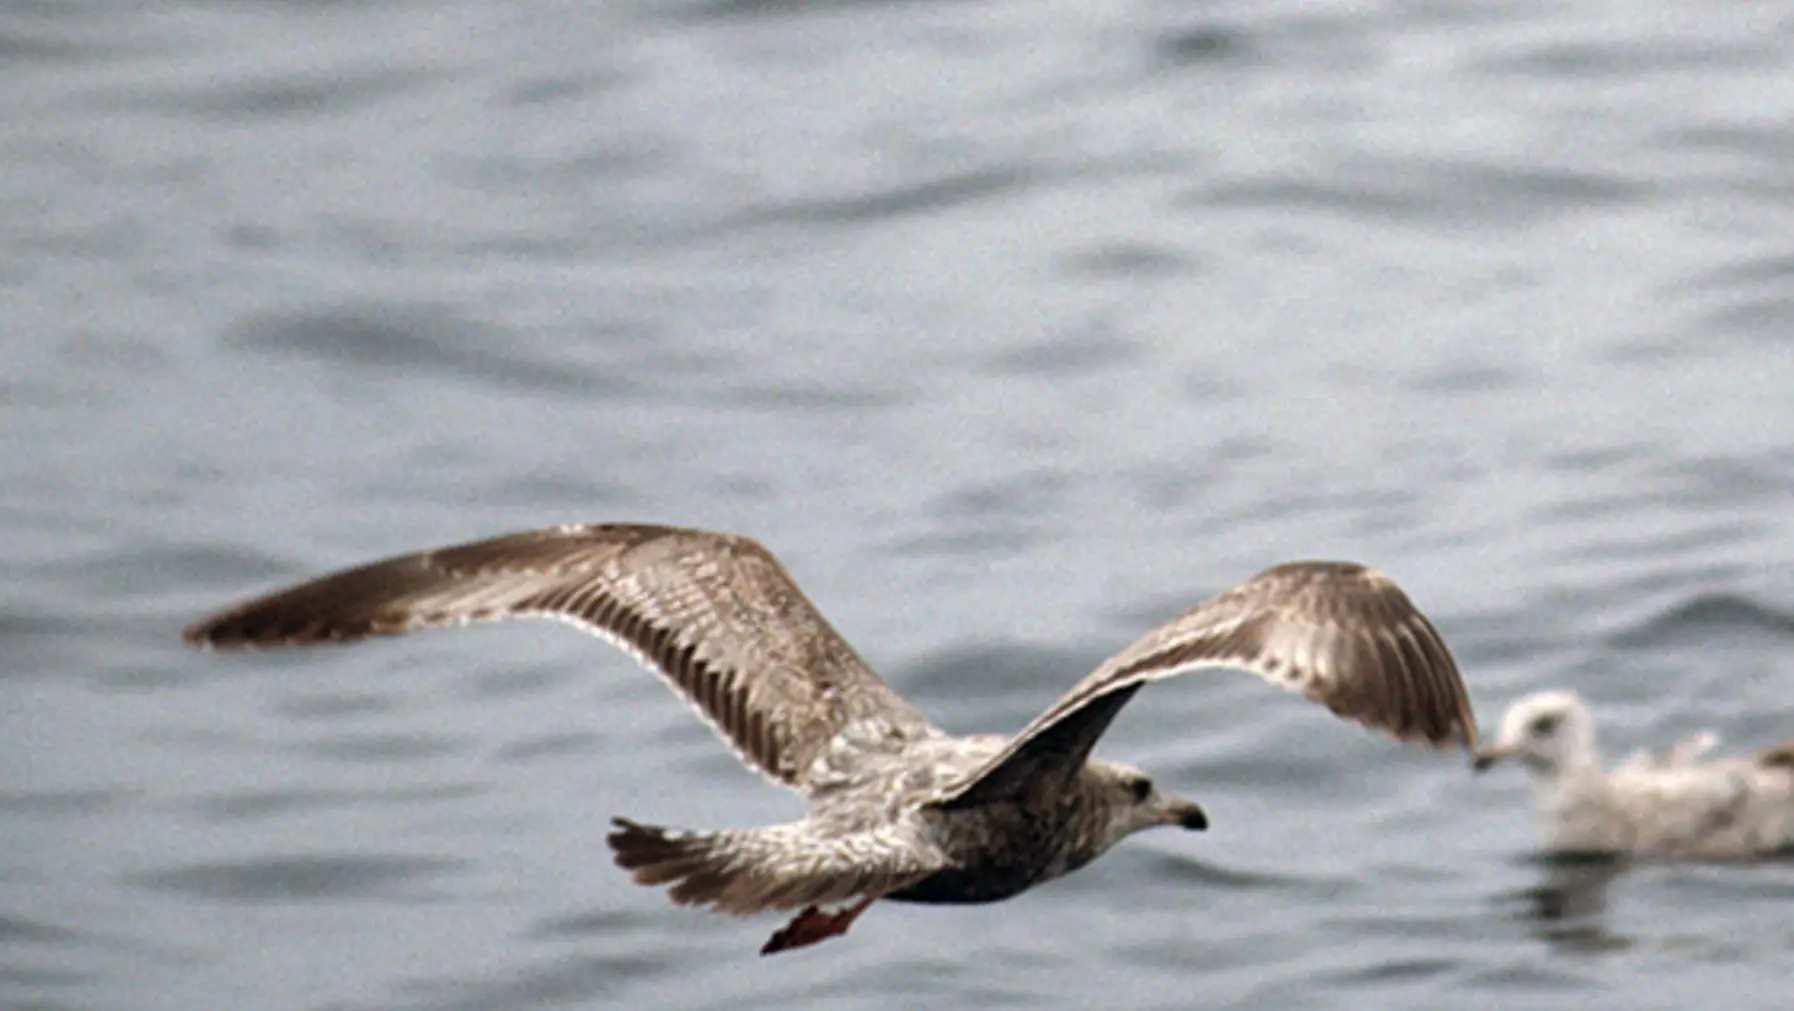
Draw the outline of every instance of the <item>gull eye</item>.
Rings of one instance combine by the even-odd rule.
[[[1546,737],[1555,732],[1561,720],[1561,714],[1547,713],[1535,717],[1528,725],[1528,732],[1531,736],[1540,737]]]
[[[1128,787],[1135,802],[1141,803],[1147,800],[1152,791],[1152,785],[1149,779],[1142,778],[1130,780]]]

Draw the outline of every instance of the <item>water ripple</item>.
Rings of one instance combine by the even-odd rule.
[[[95,814],[113,806],[127,796],[117,791],[98,789],[76,789],[64,791],[36,791],[0,790],[0,814],[17,817],[38,816],[61,817],[83,817]]]
[[[1377,220],[1490,228],[1518,228],[1573,211],[1641,201],[1651,195],[1651,187],[1642,182],[1565,168],[1555,169],[1465,162],[1385,161],[1345,167],[1331,172],[1325,180],[1293,176],[1272,176],[1219,182],[1191,192],[1180,203],[1199,208],[1284,210],[1290,208],[1331,212]]]
[[[11,3],[0,22],[8,110],[0,174],[0,422],[2,735],[2,987],[15,1003],[163,1008],[813,1007],[1428,1008],[1447,1005],[1780,1008],[1794,954],[1787,867],[1633,867],[1600,888],[1510,857],[1537,844],[1519,805],[1495,818],[1460,758],[1400,749],[1245,677],[1188,678],[1131,704],[1104,745],[1208,804],[1216,832],[1131,839],[1089,869],[1007,903],[944,910],[885,903],[848,939],[771,963],[752,954],[771,926],[677,908],[608,864],[603,811],[660,811],[669,824],[739,827],[797,817],[801,798],[766,788],[671,697],[619,657],[594,678],[579,644],[519,633],[484,652],[473,633],[340,651],[193,658],[176,632],[204,609],[391,548],[618,513],[739,531],[792,547],[789,560],[855,639],[886,644],[893,683],[950,730],[1014,730],[1127,638],[1189,605],[1191,591],[1288,557],[1358,557],[1398,575],[1432,609],[1480,705],[1567,684],[1612,710],[1616,740],[1653,740],[1709,724],[1740,743],[1784,736],[1794,598],[1794,412],[1787,410],[1793,194],[1786,13],[1769,4],[1572,5],[1502,0],[1377,5],[969,4],[953,0],[517,1],[490,5]]]
[[[508,764],[525,764],[542,759],[559,759],[566,756],[601,754],[605,736],[584,730],[538,735],[526,739],[507,743],[494,754],[495,761]]]
[[[405,988],[421,995],[414,1000],[382,1007],[428,1011],[488,1011],[495,1008],[553,1007],[608,1003],[633,984],[673,971],[675,960],[671,953],[617,955],[570,955],[518,971],[504,979],[431,980]]]
[[[94,943],[95,938],[86,933],[53,924],[0,913],[0,941],[9,944],[26,944],[46,946],[62,946]]]
[[[381,789],[321,789],[315,788],[257,789],[198,798],[190,804],[202,817],[215,822],[244,821],[283,817],[296,812],[387,806],[407,807],[416,805],[461,801],[488,793],[488,788],[471,784]]]
[[[985,168],[947,175],[927,182],[898,184],[872,191],[835,197],[820,197],[788,202],[764,208],[749,216],[745,223],[791,225],[861,225],[934,212],[1022,191],[1035,181],[1034,174],[1014,168]]]
[[[1699,644],[1755,636],[1772,645],[1794,640],[1794,612],[1774,608],[1743,595],[1727,592],[1706,592],[1682,601],[1660,613],[1612,634],[1608,641],[1616,647],[1633,650],[1647,650],[1682,644]]]
[[[636,386],[619,376],[596,373],[565,360],[540,360],[527,356],[519,341],[502,341],[505,351],[497,353],[490,329],[438,307],[393,305],[356,310],[342,309],[269,316],[249,321],[238,330],[231,346],[262,354],[302,357],[337,366],[391,370],[410,376],[434,374],[485,384],[520,387],[532,391],[582,397],[625,397]]]
[[[350,69],[338,66],[321,75],[307,72],[263,75],[259,79],[224,82],[209,80],[190,90],[165,91],[146,97],[137,93],[120,93],[113,98],[116,105],[142,104],[147,108],[231,122],[263,123],[272,118],[322,117],[352,113],[438,83],[445,77],[440,73],[384,68]]]
[[[308,742],[300,750],[319,757],[351,762],[363,762],[383,764],[416,762],[446,755],[471,753],[478,748],[478,738],[465,734],[418,731],[378,733],[343,734]]]
[[[995,374],[1023,376],[1078,378],[1089,377],[1107,370],[1125,367],[1139,358],[1142,352],[1134,343],[1124,338],[1098,331],[1094,333],[1080,331],[1050,338],[1021,348],[1006,350],[992,359],[988,367]]]
[[[1153,39],[1153,51],[1159,65],[1169,69],[1206,68],[1250,63],[1257,54],[1249,36],[1241,28],[1204,24],[1171,29]]]
[[[1218,864],[1190,857],[1156,853],[1147,864],[1154,875],[1210,888],[1244,891],[1281,891],[1300,892],[1317,901],[1330,902],[1338,901],[1355,889],[1356,883],[1344,878],[1327,878],[1231,869]]]
[[[1630,78],[1647,69],[1654,74],[1712,71],[1734,72],[1780,64],[1781,54],[1777,47],[1758,41],[1734,43],[1700,39],[1677,40],[1656,37],[1645,39],[1608,39],[1596,42],[1562,42],[1541,44],[1484,64],[1484,69],[1492,73],[1538,79],[1600,80]]]
[[[308,856],[251,858],[242,860],[178,865],[164,869],[126,874],[123,880],[136,887],[225,902],[253,903],[301,900],[344,901],[376,899],[391,900],[416,893],[415,885],[441,878],[471,865],[469,861],[444,857],[360,852],[349,854],[320,854]]]

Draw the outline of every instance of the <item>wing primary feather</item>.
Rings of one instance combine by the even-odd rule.
[[[871,722],[880,732],[869,736],[889,747],[941,732],[886,686],[824,619],[768,550],[745,537],[672,527],[613,524],[560,526],[394,557],[331,573],[237,605],[197,622],[183,632],[189,644],[224,649],[334,642],[510,617],[552,617],[567,621],[620,648],[664,678],[741,756],[777,782],[807,791],[803,776],[830,741],[852,721]]]
[[[1080,722],[1084,713],[1124,689],[1206,667],[1242,668],[1325,705],[1335,713],[1404,740],[1424,740],[1436,746],[1473,746],[1475,722],[1455,664],[1437,632],[1394,582],[1375,571],[1353,563],[1293,562],[1274,567],[1233,589],[1212,597],[1145,635],[1083,679],[976,772],[945,788],[935,803],[947,805],[984,794],[984,780],[1007,784],[1018,775],[1058,773],[1055,747],[1033,747],[1035,737],[1056,737],[1058,724],[1069,723],[1099,735],[1113,713],[1106,705],[1104,719]]]

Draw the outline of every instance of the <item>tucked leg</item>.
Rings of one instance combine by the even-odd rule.
[[[824,913],[815,905],[807,906],[788,924],[773,934],[760,951],[762,955],[811,945],[835,936],[844,935],[855,920],[875,901],[875,897],[868,897],[837,913]]]

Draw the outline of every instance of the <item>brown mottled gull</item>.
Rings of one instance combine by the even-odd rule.
[[[1516,701],[1506,713],[1498,738],[1476,752],[1475,765],[1479,772],[1508,757],[1520,758],[1531,774],[1535,802],[1547,826],[1548,848],[1560,852],[1596,852],[1701,859],[1739,859],[1767,854],[1794,845],[1794,741],[1749,755],[1706,759],[1719,740],[1707,731],[1665,748],[1639,751],[1609,771],[1603,769],[1590,711],[1573,692],[1547,690]]]
[[[1242,669],[1400,739],[1471,747],[1476,725],[1453,660],[1434,628],[1390,579],[1354,563],[1300,562],[1281,565],[1194,607],[1108,660],[1018,734],[953,737],[935,726],[879,679],[808,601],[772,553],[748,538],[658,525],[565,525],[385,560],[326,576],[234,607],[187,628],[186,642],[223,649],[335,642],[488,619],[544,617],[566,620],[622,648],[681,693],[747,765],[810,799],[810,812],[796,822],[739,830],[688,833],[617,818],[608,843],[641,885],[669,885],[672,900],[742,915],[768,910],[803,910],[762,949],[768,953],[840,935],[875,899],[966,904],[1001,900],[1080,868],[1130,833],[1157,826],[1207,827],[1205,812],[1191,800],[1161,795],[1142,771],[1088,758],[1092,747],[1124,704],[1147,682],[1206,668]],[[841,913],[822,913],[821,905],[851,902]]]

